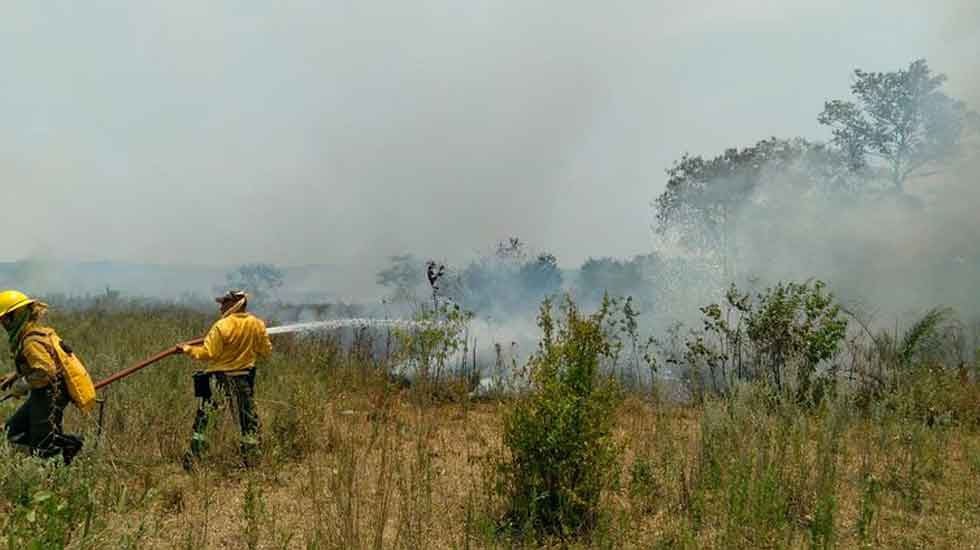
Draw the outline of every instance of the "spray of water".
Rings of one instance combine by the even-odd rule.
[[[297,323],[272,327],[267,330],[270,335],[290,333],[298,333],[334,330],[344,328],[397,328],[406,329],[421,328],[425,326],[431,326],[431,322],[429,323],[411,320],[397,319],[353,318],[338,319]]]

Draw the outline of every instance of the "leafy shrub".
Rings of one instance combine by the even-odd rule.
[[[621,391],[613,378],[603,373],[603,364],[614,364],[622,347],[610,325],[614,317],[614,302],[606,298],[596,314],[582,314],[570,298],[566,297],[560,306],[561,318],[555,318],[551,300],[545,300],[540,309],[538,324],[543,334],[538,351],[529,359],[527,371],[533,388],[505,417],[504,442],[510,457],[498,464],[499,488],[505,498],[510,526],[527,531],[562,536],[576,535],[597,526],[601,494],[617,481],[620,447],[612,438],[614,414],[621,401]]]
[[[414,396],[425,402],[436,400],[453,400],[466,393],[466,386],[474,382],[467,378],[477,373],[453,368],[454,361],[466,358],[469,343],[466,330],[467,324],[473,317],[472,313],[447,300],[440,299],[434,294],[433,308],[421,308],[415,315],[416,326],[410,329],[398,329],[394,330],[398,345],[397,359],[403,371],[388,373],[393,378],[410,376]]]
[[[733,285],[727,293],[724,304],[711,304],[702,308],[702,330],[692,332],[687,342],[684,360],[688,368],[686,378],[695,396],[703,395],[702,390],[710,387],[715,394],[726,395],[735,380],[760,380],[772,385],[781,396],[792,395],[800,402],[819,402],[834,385],[833,369],[818,374],[818,367],[835,356],[846,334],[847,324],[840,306],[820,281],[801,283],[780,283],[757,295],[754,301],[749,294],[742,293]],[[704,381],[705,373],[710,384]]]
[[[0,478],[0,496],[8,505],[4,526],[3,540],[8,548],[40,549],[65,547],[74,539],[84,540],[94,528],[93,523],[101,523],[102,519],[93,517],[96,506],[95,487],[96,474],[90,464],[78,460],[72,468],[59,467],[56,460],[43,460],[12,452],[4,445],[2,461],[4,473]]]
[[[901,333],[882,330],[874,334],[866,324],[862,324],[864,341],[850,343],[856,350],[857,359],[852,374],[856,382],[854,400],[860,410],[870,414],[879,404],[902,418],[922,423],[930,427],[948,427],[953,425],[980,426],[980,392],[977,385],[970,382],[969,364],[963,360],[966,334],[963,326],[948,308],[934,308],[925,312]]]

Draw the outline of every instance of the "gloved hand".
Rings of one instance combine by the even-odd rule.
[[[11,372],[4,376],[0,381],[0,390],[5,391],[17,380],[18,376],[17,372]]]
[[[176,347],[177,352],[182,354],[186,354],[190,346],[189,346],[185,344],[178,344]]]
[[[14,397],[21,397],[27,394],[30,390],[30,386],[25,378],[17,378],[11,386],[10,395]]]

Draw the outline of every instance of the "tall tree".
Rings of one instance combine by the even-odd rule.
[[[924,59],[913,61],[906,69],[890,72],[867,72],[860,69],[855,70],[851,91],[856,101],[837,100],[827,101],[818,118],[820,123],[830,127],[833,133],[833,144],[843,152],[854,170],[883,168],[894,190],[901,192],[910,177],[925,174],[940,163],[958,152],[963,133],[971,114],[963,102],[952,99],[940,90],[946,79],[945,75],[933,73]]]
[[[609,257],[597,258],[590,257],[584,262],[579,271],[577,285],[579,294],[590,304],[599,302],[605,293],[617,297],[639,295],[647,284],[643,271],[645,257],[638,257],[622,260]]]
[[[536,301],[540,298],[556,294],[561,290],[562,282],[562,274],[554,255],[543,251],[533,260],[528,261],[521,266],[519,274],[524,286],[525,292],[534,297]]]
[[[467,309],[482,314],[508,315],[516,313],[526,313],[536,307],[544,297],[558,293],[562,288],[563,276],[555,256],[547,252],[534,253],[524,242],[517,238],[510,238],[498,243],[493,251],[473,260],[459,272],[459,282]]]
[[[500,241],[496,244],[495,254],[498,259],[502,261],[515,263],[519,264],[524,262],[527,258],[528,253],[526,243],[517,237],[511,237],[506,240]]]
[[[736,274],[736,223],[738,210],[746,205],[760,185],[766,180],[765,176],[797,161],[814,146],[802,138],[786,140],[772,137],[745,148],[732,148],[711,159],[686,154],[667,171],[668,179],[665,191],[655,200],[656,232],[662,235],[672,233],[678,236],[681,244],[691,250],[715,256],[722,264],[726,278],[734,278]]]
[[[273,264],[257,263],[242,265],[226,275],[226,282],[229,287],[248,291],[258,302],[268,299],[273,291],[283,286],[284,280],[284,273]]]

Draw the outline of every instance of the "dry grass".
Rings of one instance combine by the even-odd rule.
[[[56,529],[61,517],[72,548],[397,548],[557,547],[658,548],[811,547],[820,456],[835,457],[833,545],[844,548],[974,548],[980,540],[980,437],[970,425],[929,426],[881,411],[863,416],[846,410],[836,453],[818,455],[833,410],[787,418],[753,407],[750,399],[733,408],[716,401],[703,408],[681,407],[630,396],[619,412],[617,436],[626,446],[618,490],[603,497],[603,523],[588,541],[517,541],[494,531],[501,504],[494,491],[490,465],[501,455],[502,421],[508,402],[426,402],[410,390],[396,390],[386,384],[379,366],[351,356],[329,340],[279,339],[274,359],[261,367],[256,393],[263,426],[263,462],[258,468],[246,471],[237,466],[236,425],[224,414],[207,465],[191,475],[179,468],[179,457],[188,443],[194,407],[189,376],[193,366],[181,358],[153,368],[115,385],[108,395],[104,438],[95,449],[94,419],[69,418],[69,428],[87,431],[90,445],[74,467],[42,470],[8,448],[0,453],[0,518],[5,542],[30,540],[31,533]],[[127,312],[64,315],[51,321],[85,358],[98,378],[177,341],[201,333],[208,323],[206,317],[184,312]],[[756,494],[761,470],[750,470],[748,479],[735,476],[740,466],[757,464],[761,455],[775,457],[769,471],[794,489],[780,528],[734,525],[733,494]],[[705,446],[710,443],[728,451],[719,456],[717,484],[708,483]],[[64,510],[45,505],[64,501]],[[60,547],[47,541],[37,548]]]

